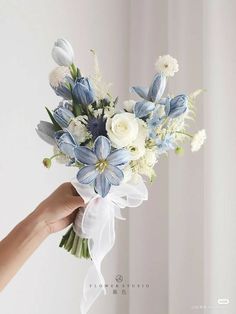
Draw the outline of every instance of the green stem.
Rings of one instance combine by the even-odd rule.
[[[175,133],[181,134],[187,136],[191,138],[193,138],[193,135],[190,134],[186,132],[180,131],[176,131]]]

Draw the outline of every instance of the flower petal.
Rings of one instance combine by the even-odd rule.
[[[105,176],[104,173],[102,173],[98,175],[95,180],[95,191],[100,195],[103,197],[104,197],[109,193],[111,186],[111,184]]]
[[[135,92],[137,94],[142,98],[148,100],[148,88],[146,87],[133,86],[135,87],[131,87],[130,90],[131,92]]]
[[[86,166],[80,169],[77,174],[77,179],[80,183],[85,184],[89,184],[95,180],[95,179],[99,174],[98,170],[95,169],[97,168],[93,165],[89,165],[91,166]]]
[[[139,101],[141,102],[137,102],[134,107],[134,112],[136,117],[141,118],[146,116],[155,109],[155,104],[153,102],[147,101]]]
[[[60,130],[55,133],[55,140],[60,151],[72,158],[74,158],[74,149],[77,145],[72,135],[67,131]]]
[[[105,176],[112,185],[116,185],[116,186],[120,184],[124,177],[123,171],[117,167],[112,165],[110,165],[104,170],[104,174]]]
[[[74,153],[76,160],[84,164],[89,165],[94,165],[96,164],[98,160],[94,152],[90,149],[84,146],[78,146],[74,148]]]
[[[152,83],[148,92],[148,98],[150,101],[157,102],[160,100],[164,92],[166,85],[166,77],[162,74],[156,74],[154,78]]]
[[[108,161],[110,165],[116,166],[120,166],[125,164],[129,162],[130,158],[130,152],[128,150],[122,149],[116,149],[107,157],[107,161]]]
[[[104,136],[100,136],[95,140],[94,147],[94,151],[96,155],[99,160],[105,160],[109,154],[111,149],[111,144],[109,139]]]

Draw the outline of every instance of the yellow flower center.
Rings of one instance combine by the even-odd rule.
[[[96,164],[96,169],[101,173],[107,168],[108,164],[109,163],[105,160],[99,160]]]

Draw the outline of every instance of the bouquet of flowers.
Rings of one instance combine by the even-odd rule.
[[[122,219],[121,208],[139,206],[143,201],[148,199],[148,192],[145,184],[144,177],[152,181],[155,176],[154,167],[161,155],[167,154],[169,150],[174,150],[178,155],[183,152],[182,143],[186,140],[190,140],[192,151],[198,151],[206,138],[205,130],[198,131],[194,136],[187,131],[188,123],[194,116],[194,102],[201,90],[196,91],[190,95],[164,95],[168,77],[172,77],[178,71],[179,67],[176,59],[168,55],[160,56],[155,65],[157,71],[149,87],[133,87],[129,90],[138,96],[138,100],[126,100],[118,108],[118,99],[111,96],[110,85],[104,82],[100,71],[96,54],[92,51],[95,69],[93,74],[89,77],[84,76],[81,71],[74,63],[74,52],[70,43],[64,39],[58,39],[55,43],[52,50],[52,57],[58,65],[51,73],[49,77],[50,84],[55,93],[60,97],[59,105],[52,111],[46,108],[51,122],[40,121],[36,130],[39,136],[53,147],[53,156],[42,161],[45,166],[50,169],[53,159],[67,166],[75,168],[76,178],[71,181],[73,185],[84,200],[86,206],[80,209],[72,226],[63,237],[60,246],[77,257],[92,259],[92,264],[85,279],[84,288],[84,293],[81,305],[81,312],[86,313],[101,291],[105,289],[104,279],[101,272],[101,263],[103,259],[113,246],[115,239],[114,218]],[[97,282],[100,288],[93,292],[85,287],[90,282]]]

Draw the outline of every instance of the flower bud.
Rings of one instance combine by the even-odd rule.
[[[63,128],[69,127],[68,126],[72,118],[74,118],[74,114],[68,109],[63,107],[59,107],[55,109],[53,113],[53,116],[57,123]]]
[[[134,112],[136,117],[141,118],[146,116],[150,113],[155,109],[155,104],[153,102],[147,101],[144,100],[144,101],[137,102],[134,107]]]
[[[181,155],[180,156],[184,154],[184,148],[182,147],[177,147],[175,148],[175,152],[177,155]]]
[[[161,74],[156,74],[154,78],[152,83],[148,92],[148,99],[153,102],[158,102],[161,98],[164,92],[166,85],[166,79],[165,75]]]
[[[74,53],[73,49],[71,45],[67,40],[62,38],[63,39],[58,39],[55,43],[52,50],[52,56],[54,60],[58,65],[63,66],[70,66],[73,62],[74,57]]]
[[[94,102],[95,100],[95,94],[93,89],[91,85],[90,79],[83,77],[77,79],[73,88],[73,90],[72,92],[75,99],[78,104],[87,105],[88,105]]]
[[[170,100],[170,101],[165,107],[165,114],[171,118],[175,118],[179,116],[184,113],[187,109],[187,107],[188,99],[186,95],[182,94],[183,95],[179,95]]]
[[[43,165],[47,168],[49,169],[51,166],[51,159],[49,158],[44,158],[43,161]]]

